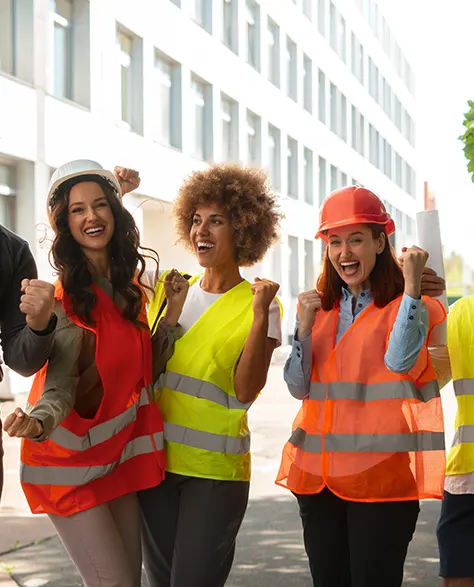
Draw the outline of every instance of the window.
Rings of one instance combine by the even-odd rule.
[[[268,144],[269,152],[268,156],[269,164],[269,176],[274,188],[277,190],[281,189],[281,138],[280,130],[269,124],[268,137]]]
[[[313,69],[312,60],[306,55],[304,55],[303,60],[303,85],[304,97],[303,102],[304,109],[310,113],[312,113],[313,103]]]
[[[154,82],[153,136],[155,140],[162,144],[181,148],[181,143],[180,130],[181,124],[180,105],[181,107],[180,74],[180,66],[157,51],[155,55]]]
[[[330,166],[331,186],[331,192],[337,189],[338,189],[339,185],[338,178],[338,168],[333,165]]]
[[[379,143],[380,137],[378,131],[369,123],[369,139],[370,143],[369,146],[370,158],[369,156],[370,163],[378,168],[380,159],[380,152]]]
[[[143,81],[142,40],[129,31],[117,25],[117,56],[118,60],[120,88],[119,119],[121,126],[140,134],[143,134]]]
[[[247,54],[246,58],[248,63],[260,72],[260,9],[258,4],[252,0],[246,0],[246,13],[247,35]]]
[[[313,157],[313,152],[309,149],[305,147],[304,150],[304,198],[306,203],[313,205],[314,203],[314,180]]]
[[[212,29],[212,0],[189,0],[190,4],[190,17],[198,24],[210,33],[211,33]]]
[[[222,138],[222,153],[221,160],[225,162],[230,161],[234,161],[238,159],[238,107],[237,103],[226,96],[222,94],[221,103]]]
[[[72,58],[72,4],[70,0],[52,0],[53,9],[52,16],[53,21],[54,67],[54,96],[61,98],[72,99],[72,71],[73,67]]]
[[[120,29],[118,32],[119,55],[119,59],[121,74],[121,121],[126,124],[131,128],[132,126],[132,113],[133,109],[132,100],[133,100],[132,93],[133,82],[132,77],[132,50],[133,42],[132,37]]]
[[[303,12],[306,17],[311,21],[313,16],[312,12],[312,8],[313,0],[303,0]]]
[[[346,22],[344,18],[340,15],[339,28],[339,41],[338,45],[339,49],[339,54],[344,63],[347,63],[347,57],[346,26]]]
[[[401,157],[397,152],[395,155],[395,180],[397,185],[401,188],[402,188],[402,161]]]
[[[341,93],[340,98],[341,98],[340,103],[340,110],[341,108],[340,116],[340,120],[341,130],[340,135],[341,139],[347,142],[347,100],[345,96]]]
[[[299,269],[298,246],[298,237],[289,236],[288,240],[290,259],[290,292],[292,297],[297,297],[299,293]]]
[[[305,291],[313,289],[316,287],[315,273],[314,260],[314,246],[312,240],[304,240],[305,268]]]
[[[287,92],[289,97],[296,101],[297,101],[297,48],[295,43],[287,36]]]
[[[392,177],[392,148],[388,141],[384,139],[384,172],[387,177],[391,179]]]
[[[383,108],[388,117],[392,119],[392,91],[390,86],[384,77],[382,81],[383,93]]]
[[[369,90],[370,94],[375,101],[379,102],[379,71],[369,56]]]
[[[398,129],[401,131],[402,127],[402,106],[400,101],[396,96],[395,98],[395,123]]]
[[[319,177],[319,184],[318,188],[319,194],[319,198],[318,199],[320,207],[327,194],[326,167],[326,163],[325,158],[319,157],[319,163],[318,167]]]
[[[326,0],[318,0],[318,29],[321,35],[326,36]]]
[[[353,74],[358,80],[359,82],[364,83],[364,52],[363,48],[354,33],[351,33],[351,70]]]
[[[287,166],[288,184],[287,188],[288,194],[291,198],[298,199],[298,146],[297,141],[288,136],[287,153]]]
[[[406,166],[406,190],[411,196],[415,197],[416,191],[416,173],[407,163]]]
[[[247,111],[247,155],[248,165],[258,167],[261,163],[260,149],[261,147],[261,119],[257,115],[250,111]]]
[[[342,187],[346,187],[348,185],[347,182],[347,174],[342,172],[341,173],[341,179],[340,186]]]
[[[268,18],[267,40],[268,46],[268,76],[270,81],[279,87],[280,83],[280,33],[279,28],[274,21]]]
[[[15,230],[16,195],[15,188],[15,168],[0,163],[0,224],[11,230]]]
[[[326,77],[324,73],[319,69],[318,78],[318,88],[319,92],[318,103],[318,108],[319,120],[325,124],[326,124]]]
[[[238,32],[237,25],[238,27],[237,0],[223,0],[223,42],[229,49],[235,53],[238,53]]]
[[[337,10],[333,2],[331,0],[329,7],[329,13],[330,27],[329,31],[330,35],[330,45],[332,49],[336,52],[338,52],[338,41],[337,22],[339,15]]]
[[[333,83],[330,83],[330,128],[333,133],[338,134],[338,97],[339,91]]]
[[[209,85],[193,76],[191,85],[192,103],[192,155],[196,158],[203,160],[210,160],[212,152],[211,145],[212,130],[209,123],[211,120],[211,110],[210,99],[211,89]]]

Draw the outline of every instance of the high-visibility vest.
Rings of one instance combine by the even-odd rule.
[[[401,295],[385,307],[379,309],[372,302],[359,316],[336,345],[336,339],[339,310],[317,311],[312,332],[313,363],[309,398],[305,399],[293,425],[293,433],[284,448],[280,470],[276,482],[298,494],[316,494],[326,487],[342,498],[354,501],[397,501],[442,497],[445,457],[442,409],[438,383],[430,360],[426,341],[415,365],[408,374],[392,373],[383,363],[389,337],[401,303]],[[430,330],[445,319],[445,310],[438,301],[427,298],[423,302],[429,314]]]
[[[448,316],[448,345],[453,383],[457,404],[457,410],[455,424],[455,432],[452,446],[448,455],[446,472],[448,476],[474,473],[474,296],[469,296],[459,300],[453,305]]]
[[[251,285],[248,281],[243,281],[216,300],[187,332],[176,342],[174,353],[167,364],[166,371],[155,388],[155,397],[163,415],[166,459],[166,471],[194,477],[222,480],[250,480],[250,435],[247,418],[247,412],[252,403],[241,403],[236,396],[234,386],[234,374],[253,322]],[[162,283],[158,283],[148,315],[149,324],[154,324],[165,297]],[[190,280],[191,285],[198,280],[198,275]]]
[[[66,516],[88,509],[126,494],[158,485],[164,476],[163,428],[161,415],[152,397],[151,367],[152,363],[150,333],[147,327],[138,327],[125,318],[109,296],[96,286],[92,286],[98,300],[92,312],[95,325],[86,327],[72,311],[70,300],[57,283],[55,299],[62,299],[64,309],[69,318],[80,327],[90,329],[96,336],[96,364],[103,388],[102,403],[93,419],[83,418],[74,409],[44,442],[37,442],[27,439],[22,439],[20,479],[32,513],[46,513]],[[47,364],[36,375],[27,401],[33,407],[41,397],[47,373]],[[145,321],[144,304],[141,316]]]

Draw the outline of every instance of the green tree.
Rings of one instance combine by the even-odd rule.
[[[458,138],[463,142],[464,146],[463,150],[467,161],[467,167],[468,171],[471,175],[471,179],[474,183],[474,101],[468,100],[469,110],[464,116],[463,125],[467,128],[463,135]]]

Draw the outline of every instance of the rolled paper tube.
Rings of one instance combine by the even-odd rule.
[[[416,214],[417,238],[418,246],[427,251],[429,255],[427,266],[435,271],[439,277],[445,278],[445,270],[444,266],[439,214],[437,210],[431,210],[429,211],[422,211]],[[447,344],[447,329],[446,320],[443,323],[434,328],[431,334],[429,342],[430,346],[438,346]],[[445,291],[438,299],[442,303],[446,310],[448,310],[447,295]]]

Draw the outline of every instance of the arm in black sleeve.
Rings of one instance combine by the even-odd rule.
[[[45,331],[39,332],[33,331],[26,323],[25,315],[20,311],[21,283],[23,279],[37,279],[37,268],[31,251],[27,243],[12,233],[7,235],[3,234],[1,244],[6,246],[4,250],[0,252],[2,258],[0,262],[0,276],[3,283],[0,304],[0,319],[1,341],[5,363],[13,370],[24,376],[30,376],[37,372],[45,363],[48,359],[52,346],[56,321],[55,315]]]

